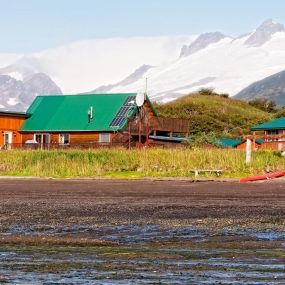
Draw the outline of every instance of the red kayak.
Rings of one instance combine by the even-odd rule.
[[[285,171],[279,171],[281,172],[269,173],[261,175],[254,176],[250,177],[241,178],[240,181],[241,183],[246,182],[261,180],[272,179],[272,178],[276,178],[280,177],[285,176]]]

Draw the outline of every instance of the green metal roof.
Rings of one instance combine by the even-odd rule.
[[[126,120],[122,123],[120,127],[110,127],[110,124],[125,101],[130,96],[135,96],[135,93],[122,93],[118,94],[90,94],[68,95],[40,96],[37,97],[27,111],[27,113],[31,115],[23,124],[20,131],[24,132],[45,131],[109,131],[121,129],[125,126]],[[93,118],[88,124],[88,110],[93,106]],[[129,116],[135,112],[136,106],[134,105],[127,115]]]
[[[258,125],[251,128],[252,131],[264,130],[281,129],[285,129],[285,117],[282,117],[275,120]]]
[[[226,148],[234,148],[241,144],[242,143],[246,142],[246,140],[237,139],[225,138],[216,138],[212,140],[213,143],[219,147]],[[263,143],[263,139],[256,139],[255,142],[259,144],[261,144]]]
[[[239,139],[223,138],[215,138],[214,140],[213,138],[213,143],[217,144],[217,146],[225,148],[233,148],[240,144],[243,141]]]

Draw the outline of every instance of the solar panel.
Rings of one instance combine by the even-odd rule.
[[[125,119],[124,117],[115,117],[112,121],[110,125],[111,127],[120,126],[121,126],[121,125]]]
[[[130,108],[131,107],[121,107],[118,112],[117,115],[118,116],[126,116],[126,115],[128,112]]]
[[[130,101],[135,101],[136,96],[128,96],[125,101],[123,105],[124,105],[124,106],[129,104]]]
[[[129,112],[133,107],[135,105],[131,104],[130,105],[131,101],[135,101],[136,96],[128,96],[124,102],[122,106],[119,110],[116,115],[113,119],[110,125],[110,127],[120,127],[125,120]]]

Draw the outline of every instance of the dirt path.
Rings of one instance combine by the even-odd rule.
[[[26,180],[0,179],[0,220],[2,229],[13,225],[43,225],[93,224],[97,225],[110,224],[149,223],[169,225],[199,223],[214,223],[223,225],[225,223],[257,223],[260,219],[263,224],[267,222],[278,223],[285,220],[285,185],[284,181],[250,184],[209,182],[195,183],[181,181],[146,181],[142,180],[136,181],[110,180]]]

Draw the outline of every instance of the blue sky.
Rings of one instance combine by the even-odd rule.
[[[252,30],[263,21],[270,18],[285,24],[285,0],[279,0],[0,0],[0,32],[1,38],[0,52],[10,52],[23,53],[39,51],[43,49],[53,47],[74,41],[85,39],[116,37],[145,36],[173,35],[184,34],[195,34],[212,31],[220,31],[226,34],[236,36]]]

